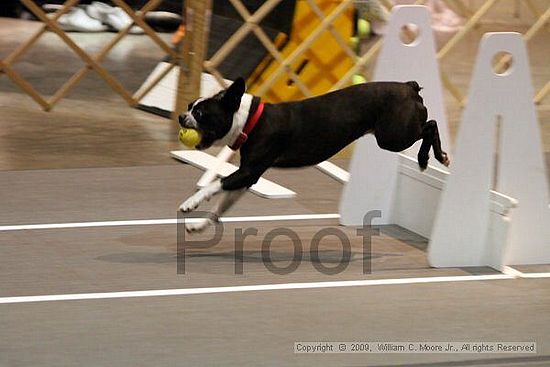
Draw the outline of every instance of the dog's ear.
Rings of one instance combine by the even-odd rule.
[[[228,87],[222,97],[222,102],[225,108],[233,112],[237,111],[239,109],[241,100],[246,88],[244,78],[238,77],[229,88]]]

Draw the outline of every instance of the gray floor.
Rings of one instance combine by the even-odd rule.
[[[550,278],[362,286],[341,288],[279,290],[176,296],[0,304],[0,367],[9,366],[365,366],[550,366]],[[362,240],[353,228],[338,227],[335,220],[227,224],[220,244],[208,249],[187,249],[186,274],[177,274],[177,229],[175,225],[154,225],[40,230],[0,231],[0,298],[23,296],[233,286],[283,283],[415,278],[498,274],[490,268],[431,269],[426,256],[426,239],[394,226],[385,227],[373,240],[371,252],[364,254]],[[167,153],[178,146],[173,122],[130,108],[97,77],[91,75],[51,112],[44,112],[2,76],[0,83],[0,194],[1,202],[0,225],[175,218],[178,204],[192,192],[200,171],[172,160]],[[437,354],[301,355],[292,353],[296,341],[536,341],[538,354]],[[248,193],[228,216],[337,213],[341,186],[313,168],[299,171],[272,170],[265,176],[297,192],[298,197],[290,200],[265,200]],[[49,33],[15,68],[45,93],[51,93],[82,64]],[[130,89],[136,89],[161,57],[150,41],[133,35],[104,62]],[[287,275],[272,274],[262,262],[262,240],[267,233],[281,225],[294,230],[303,242],[303,259],[295,272]],[[325,227],[337,227],[350,239],[350,264],[341,274],[329,275],[318,272],[308,250],[315,233]],[[458,49],[445,67],[462,88],[466,89],[481,28]],[[38,24],[0,19],[0,55],[5,56]],[[535,38],[530,46],[535,86],[539,89],[550,76],[547,60],[548,35]],[[280,268],[292,263],[294,247],[281,236],[272,242],[271,259]],[[322,263],[332,267],[342,255],[339,243],[332,237],[321,243],[319,254]],[[549,101],[538,108],[545,152],[550,152]],[[95,50],[112,35],[72,35],[89,50]],[[256,227],[259,235],[248,237],[242,250],[235,250],[235,230]],[[462,111],[445,95],[453,136]],[[518,267],[523,272],[550,272],[550,265]],[[243,255],[243,274],[234,275],[234,255]],[[370,261],[371,273],[363,274],[363,262]],[[345,168],[348,159],[334,161]]]
[[[430,285],[363,287],[342,289],[286,291],[180,297],[67,302],[3,306],[2,331],[10,343],[2,343],[0,362],[7,366],[39,365],[142,366],[182,365],[187,366],[278,366],[285,365],[308,366],[315,365],[338,366],[424,366],[432,364],[439,366],[549,366],[548,337],[550,293],[540,290],[548,287],[548,280],[522,280]],[[293,342],[318,340],[421,341],[460,341],[537,340],[540,352],[534,356],[470,355],[343,355],[296,355],[292,353]]]
[[[398,285],[379,285],[344,288],[306,289],[137,298],[62,301],[0,305],[0,366],[49,366],[224,365],[431,366],[542,366],[550,364],[550,312],[550,278]],[[0,298],[19,296],[131,291],[370,279],[392,279],[497,274],[489,268],[431,269],[426,258],[424,238],[396,227],[384,227],[380,236],[374,237],[370,254],[363,253],[362,241],[353,228],[340,228],[333,219],[321,222],[235,223],[226,226],[220,244],[208,249],[189,248],[185,261],[185,274],[177,274],[177,229],[175,225],[156,225],[0,232]],[[167,218],[174,218],[174,204],[181,196],[181,189],[195,182],[197,174],[191,166],[170,166],[5,172],[2,197],[7,198],[2,224],[76,222],[80,221]],[[538,353],[534,355],[470,354],[438,354],[300,355],[293,353],[294,341],[536,341]],[[267,232],[284,225],[296,232],[303,243],[303,258],[296,271],[286,275],[272,274],[262,262],[262,241]],[[328,227],[339,227],[351,241],[351,260],[345,271],[336,275],[323,274],[315,269],[316,262],[309,256],[309,244],[317,231]],[[248,195],[230,215],[316,213],[317,205],[312,209],[294,200],[267,200]],[[294,247],[283,238],[277,238],[271,246],[271,259],[278,268],[292,263]],[[321,243],[319,256],[324,265],[333,267],[342,255],[338,242],[328,239]],[[241,253],[234,248],[235,229],[258,228],[258,235],[247,238]],[[292,190],[318,179],[314,169],[299,182],[285,182]],[[243,254],[242,274],[234,274],[235,255]],[[549,272],[550,266],[526,267],[521,271]],[[363,261],[370,261],[371,273],[363,274]],[[325,178],[325,187],[330,190],[331,182]]]

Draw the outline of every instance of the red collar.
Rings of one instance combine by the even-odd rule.
[[[238,150],[244,144],[248,138],[248,136],[255,126],[259,120],[263,112],[264,107],[264,103],[260,102],[255,112],[247,121],[242,131],[239,135],[235,141],[229,148],[235,151]]]

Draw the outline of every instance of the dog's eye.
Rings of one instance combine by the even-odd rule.
[[[193,111],[196,118],[201,118],[203,114],[201,110],[197,110]]]

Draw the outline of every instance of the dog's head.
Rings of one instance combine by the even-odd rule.
[[[213,145],[216,141],[225,137],[231,129],[233,122],[233,116],[239,109],[241,103],[241,99],[245,91],[245,83],[242,78],[238,78],[231,86],[224,90],[209,98],[200,98],[189,104],[188,111],[179,116],[179,124],[184,128],[190,128],[198,130],[202,136],[201,142],[197,145],[196,149],[201,150],[206,149]]]

